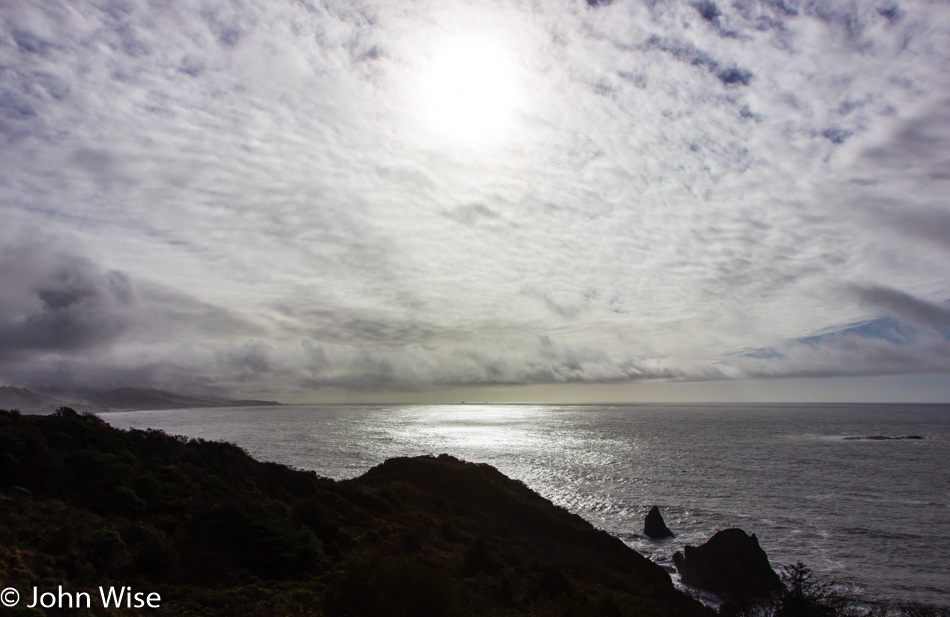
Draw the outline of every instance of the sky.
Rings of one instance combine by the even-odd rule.
[[[950,4],[937,0],[530,1],[142,0],[0,1],[0,384],[43,389],[144,387],[296,402],[419,401],[855,400],[950,401]]]

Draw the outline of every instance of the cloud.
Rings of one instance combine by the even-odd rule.
[[[332,388],[413,390],[471,384],[598,383],[652,379],[680,380],[945,370],[942,334],[948,275],[947,157],[950,11],[941,5],[910,0],[897,7],[847,2],[562,2],[536,6],[458,1],[400,6],[370,0],[359,2],[226,3],[25,5],[6,11],[0,29],[0,215],[12,222],[0,239],[4,260],[0,329],[1,380],[229,388],[248,392]],[[490,146],[473,149],[438,132],[419,106],[419,78],[444,39],[460,32],[480,32],[512,56],[524,95],[507,136]],[[850,329],[887,316],[916,333],[889,340]]]
[[[871,334],[867,331],[844,331],[800,341],[789,342],[765,354],[752,354],[729,362],[731,369],[746,378],[835,377],[842,376],[897,375],[921,373],[942,373],[950,370],[950,336],[948,332],[930,328],[911,330],[901,327],[891,327]]]
[[[155,351],[172,340],[212,341],[260,333],[261,328],[227,310],[203,302],[150,281],[136,281],[123,271],[103,268],[79,239],[71,234],[42,229],[13,217],[7,220],[0,238],[0,257],[4,265],[0,277],[0,286],[4,291],[0,299],[0,370],[18,383],[51,385],[80,384],[91,388],[114,382],[124,385],[131,377],[138,386],[172,366],[187,364],[176,350],[163,356]],[[131,359],[127,351],[138,348]],[[142,347],[153,349],[142,354]]]
[[[137,299],[129,277],[119,271],[104,271],[86,257],[78,256],[69,249],[69,239],[56,237],[36,228],[18,229],[14,226],[5,226],[0,244],[0,260],[4,265],[0,275],[0,287],[5,291],[0,298],[0,338],[4,343],[0,353],[4,357],[16,357],[23,353],[52,350],[73,351],[104,346],[116,340],[128,329]]]
[[[852,295],[876,317],[859,323],[843,325],[831,331],[784,342],[772,348],[760,349],[745,353],[728,364],[747,377],[821,377],[851,375],[886,375],[941,372],[950,370],[950,307],[945,303],[934,303],[897,289],[877,286],[854,286],[845,292]]]
[[[950,305],[934,303],[917,298],[910,294],[896,289],[877,286],[859,287],[853,289],[860,301],[869,304],[878,314],[883,313],[892,315],[920,326],[930,326],[950,328]]]

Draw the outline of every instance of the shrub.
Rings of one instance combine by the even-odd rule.
[[[449,617],[465,615],[451,580],[447,575],[412,559],[388,557],[371,560],[357,559],[349,561],[333,587],[327,602],[327,615],[331,617]]]
[[[173,574],[179,566],[180,556],[178,549],[161,531],[151,525],[141,524],[132,527],[122,534],[131,547],[133,562],[137,570],[151,577],[164,579]]]
[[[724,604],[719,611],[720,617],[947,617],[948,613],[944,609],[916,603],[906,603],[895,606],[865,601],[841,592],[833,582],[823,581],[809,568],[800,562],[784,568],[782,578],[786,589],[765,603],[741,606],[729,603]]]

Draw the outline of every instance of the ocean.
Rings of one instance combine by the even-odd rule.
[[[158,428],[168,433],[236,443],[257,459],[277,462],[338,479],[354,477],[390,457],[447,453],[467,461],[488,463],[615,536],[661,565],[672,568],[672,554],[686,545],[699,545],[720,529],[738,527],[756,535],[775,568],[801,561],[823,578],[871,600],[916,601],[950,608],[950,406],[926,405],[468,405],[428,405],[302,406],[197,409],[108,413],[101,416],[115,427]],[[655,504],[677,537],[655,542],[641,536],[644,515]]]

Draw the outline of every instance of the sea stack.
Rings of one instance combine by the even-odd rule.
[[[650,510],[645,519],[644,526],[644,534],[653,539],[661,539],[675,536],[673,532],[667,527],[660,513],[658,506],[654,505]]]
[[[747,535],[743,530],[734,528],[717,532],[709,541],[698,547],[686,546],[683,553],[677,552],[672,558],[684,584],[734,598],[764,598],[784,588],[781,581],[771,567],[767,555],[759,545],[755,534]]]

